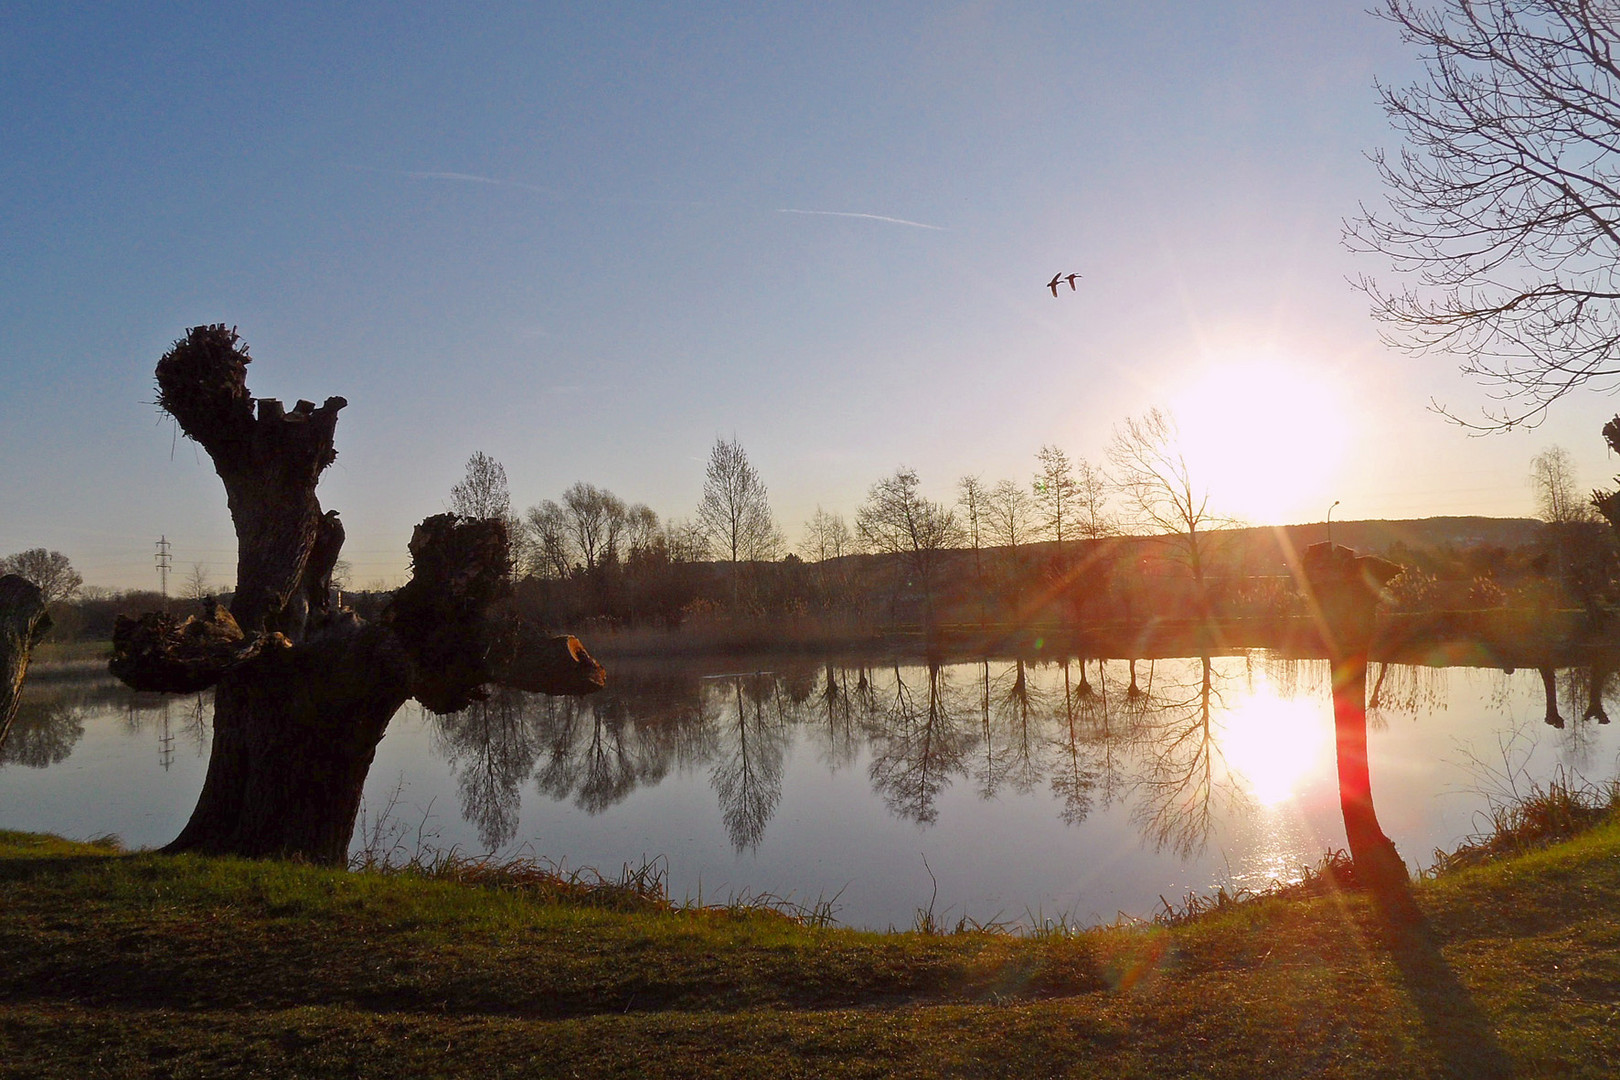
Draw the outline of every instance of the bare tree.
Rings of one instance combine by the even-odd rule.
[[[961,512],[961,524],[965,538],[977,557],[983,537],[988,527],[989,493],[980,477],[972,474],[959,479],[957,487],[958,492],[957,507]]]
[[[202,562],[195,562],[185,578],[182,588],[182,595],[188,599],[201,601],[212,595],[207,567]]]
[[[0,559],[0,575],[14,574],[30,582],[40,590],[47,607],[72,597],[82,586],[83,579],[72,566],[67,556],[60,552],[43,548],[34,548]]]
[[[1179,431],[1171,415],[1155,407],[1140,418],[1129,418],[1116,430],[1107,452],[1116,483],[1127,506],[1132,527],[1168,538],[1180,551],[1202,598],[1205,578],[1207,531],[1236,523],[1208,511],[1209,491],[1195,482],[1179,444]]]
[[[574,555],[567,515],[562,506],[550,499],[526,511],[524,530],[527,535],[529,556],[528,571],[538,577],[563,580],[568,577],[574,564]]]
[[[512,552],[513,572],[520,575],[534,557],[529,548],[529,536],[522,523],[511,511],[508,479],[503,464],[481,451],[475,451],[468,460],[464,480],[452,486],[449,507],[450,512],[466,518],[500,520],[506,525]]]
[[[495,518],[505,520],[510,516],[510,495],[507,474],[502,464],[481,451],[475,451],[468,460],[464,479],[452,487],[448,511],[464,517],[482,519]]]
[[[1613,54],[1620,37],[1620,12],[1613,4],[1583,0],[1443,0],[1433,7],[1404,0],[1384,0],[1376,14],[1393,24],[1422,57],[1425,76],[1409,88],[1379,87],[1386,113],[1407,142],[1397,158],[1373,154],[1387,190],[1388,215],[1367,211],[1346,226],[1351,248],[1384,254],[1411,283],[1391,292],[1364,278],[1375,316],[1389,325],[1391,340],[1415,354],[1441,350],[1461,357],[1462,370],[1495,390],[1499,403],[1470,426],[1496,431],[1539,421],[1552,401],[1588,383],[1612,390],[1620,371],[1620,76]]]
[[[619,542],[626,525],[627,509],[622,500],[611,492],[588,483],[577,482],[564,492],[562,501],[563,523],[574,548],[582,557],[586,572],[594,572],[600,564],[617,558]]]
[[[975,592],[982,624],[986,616],[986,602],[982,554],[982,540],[988,524],[988,493],[979,477],[974,474],[959,478],[957,507],[961,513],[961,531],[973,553]]]
[[[650,549],[661,537],[659,517],[656,512],[644,504],[639,503],[628,506],[625,516],[624,539],[627,551],[627,558]]]
[[[1001,480],[985,497],[986,534],[996,543],[1016,550],[1020,544],[1029,542],[1035,530],[1033,497],[1029,489],[1010,480]]]
[[[1604,496],[1600,491],[1587,498],[1579,494],[1573,459],[1566,449],[1556,445],[1546,448],[1532,460],[1530,477],[1539,515],[1547,523],[1546,554],[1551,556],[1556,576],[1570,597],[1584,606],[1592,618],[1596,619],[1605,594],[1610,591],[1614,566],[1614,547],[1612,531],[1604,526],[1598,508]]]
[[[1589,500],[1578,493],[1572,456],[1563,447],[1555,445],[1548,447],[1531,460],[1531,483],[1537,506],[1537,511],[1542,520],[1554,525],[1590,522],[1598,520],[1595,510]]]
[[[1107,506],[1111,484],[1105,472],[1084,459],[1079,459],[1074,463],[1075,482],[1073,499],[1076,535],[1091,539],[1106,537],[1118,533],[1118,524]]]
[[[862,540],[870,550],[899,556],[924,591],[925,604],[931,619],[934,575],[942,552],[960,542],[961,530],[956,518],[948,508],[921,495],[918,474],[912,469],[901,467],[892,475],[875,483],[856,515],[857,528]]]
[[[1037,456],[1039,467],[1033,482],[1034,497],[1041,516],[1041,524],[1045,534],[1055,540],[1060,556],[1066,536],[1072,538],[1075,534],[1075,505],[1076,485],[1073,466],[1067,454],[1059,447],[1049,444],[1042,447]]]
[[[808,562],[818,563],[855,553],[855,537],[842,515],[828,512],[818,505],[812,518],[805,523],[805,538],[800,547],[800,552]]]
[[[666,521],[663,531],[664,546],[672,563],[692,563],[702,561],[707,555],[707,541],[698,522],[683,519]]]
[[[773,559],[780,545],[781,538],[770,509],[767,490],[738,441],[717,438],[708,462],[703,496],[698,508],[697,520],[714,552],[731,565],[733,602],[738,595],[738,566],[740,562]]]

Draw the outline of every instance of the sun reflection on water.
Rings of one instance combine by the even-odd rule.
[[[1324,723],[1321,704],[1304,696],[1288,698],[1281,696],[1262,672],[1244,695],[1232,702],[1222,718],[1221,749],[1228,768],[1240,777],[1250,798],[1263,807],[1274,807],[1294,797],[1306,781],[1332,767],[1331,725]]]

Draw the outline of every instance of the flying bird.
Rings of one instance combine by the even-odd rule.
[[[1051,292],[1055,299],[1058,295],[1058,287],[1060,283],[1067,281],[1072,291],[1077,291],[1076,280],[1084,275],[1077,273],[1071,273],[1064,275],[1060,270],[1046,286]]]

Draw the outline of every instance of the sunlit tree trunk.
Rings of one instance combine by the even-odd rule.
[[[4,744],[17,710],[33,647],[51,626],[43,594],[37,586],[17,575],[0,576],[0,680],[0,745]]]
[[[1366,670],[1381,587],[1401,569],[1381,559],[1356,556],[1350,549],[1322,542],[1307,549],[1303,559],[1306,597],[1328,650],[1333,669],[1332,689],[1339,795],[1348,844],[1357,875],[1377,888],[1406,881],[1406,865],[1380,826],[1373,803],[1369,770],[1366,710]]]

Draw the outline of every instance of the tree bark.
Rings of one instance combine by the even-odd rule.
[[[41,589],[19,576],[8,574],[0,578],[0,679],[0,745],[4,744],[17,710],[33,647],[51,626]]]
[[[314,491],[320,472],[334,459],[333,432],[343,398],[330,398],[321,408],[302,400],[289,412],[273,399],[251,399],[245,385],[246,351],[232,329],[195,327],[157,364],[159,403],[208,451],[224,484],[238,539],[238,583],[229,612],[217,605],[182,622],[161,613],[118,622],[111,672],[136,689],[178,692],[215,688],[213,747],[204,786],[191,819],[165,851],[301,858],[330,865],[344,862],[366,776],[391,716],[412,696],[435,713],[453,712],[483,697],[486,682],[553,694],[585,694],[601,688],[606,676],[575,639],[551,636],[525,624],[506,604],[510,550],[504,521],[436,515],[418,525],[410,545],[414,575],[374,625],[330,606],[330,576],[343,544],[343,530],[335,511],[323,513]]]
[[[1377,889],[1406,883],[1406,866],[1379,824],[1371,793],[1366,716],[1366,672],[1380,590],[1401,568],[1382,559],[1356,556],[1350,549],[1324,542],[1307,548],[1302,562],[1308,603],[1326,645],[1333,668],[1332,689],[1338,781],[1342,815],[1356,876]]]

